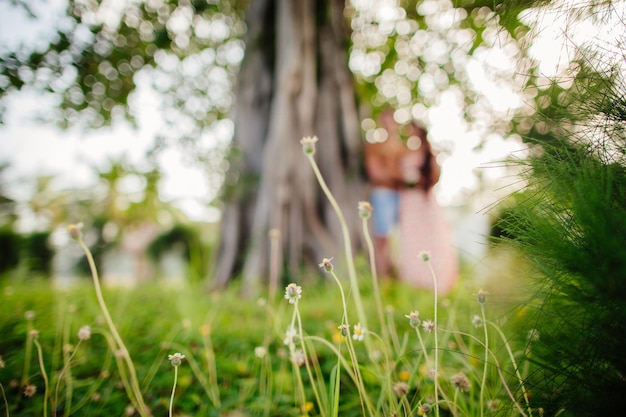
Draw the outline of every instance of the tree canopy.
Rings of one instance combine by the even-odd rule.
[[[102,127],[121,119],[133,120],[139,110],[134,98],[139,86],[146,86],[156,91],[161,102],[163,127],[155,147],[172,138],[206,153],[224,143],[216,137],[228,135],[228,130],[220,121],[233,117],[233,88],[245,49],[243,38],[246,28],[244,18],[249,1],[165,0],[126,2],[120,7],[104,2],[70,0],[62,19],[48,42],[21,46],[16,50],[0,49],[0,98],[19,90],[32,89],[55,94],[57,107],[44,117],[63,126]],[[446,90],[461,105],[466,119],[498,128],[498,132],[506,135],[511,113],[487,95],[484,84],[477,82],[470,73],[483,73],[484,78],[510,96],[530,82],[531,63],[522,63],[524,52],[520,45],[528,31],[517,18],[527,2],[473,1],[390,1],[346,1],[344,15],[350,27],[346,44],[349,48],[349,67],[357,77],[359,102],[369,111],[388,104],[403,110],[399,117],[406,120],[410,117],[426,119],[428,108],[437,104]],[[36,20],[49,10],[21,0],[13,0],[13,5]]]
[[[534,34],[526,20],[532,7],[545,2],[477,0],[369,1],[362,0],[288,1],[260,0],[249,1],[159,0],[114,3],[71,0],[53,36],[35,49],[0,50],[0,99],[25,88],[50,93],[56,98],[56,108],[45,117],[65,127],[99,128],[125,119],[132,121],[139,110],[135,98],[143,87],[157,94],[162,107],[162,127],[155,141],[155,151],[173,141],[189,148],[223,189],[224,225],[238,223],[236,228],[223,231],[223,243],[236,236],[226,258],[232,258],[223,275],[228,276],[247,263],[253,276],[264,275],[260,252],[253,263],[234,259],[264,246],[243,236],[251,231],[262,236],[269,228],[290,225],[285,245],[293,269],[301,262],[304,241],[295,224],[303,222],[302,209],[317,212],[308,227],[319,242],[328,241],[333,229],[320,193],[296,197],[311,175],[297,176],[302,183],[293,184],[293,137],[317,133],[332,142],[326,168],[337,188],[359,190],[359,137],[376,134],[372,116],[382,107],[392,106],[400,124],[414,118],[427,124],[435,137],[440,126],[432,122],[434,112],[461,119],[468,134],[469,149],[481,149],[494,137],[525,136],[538,129],[532,116],[561,98],[556,89],[546,89],[536,63],[528,54]],[[440,134],[437,145],[444,155],[451,153],[456,143]],[[14,0],[12,4],[36,17],[46,10],[34,9],[29,2]],[[280,149],[288,163],[281,171],[266,162],[277,156]],[[277,204],[289,204],[282,214],[268,217]],[[325,245],[318,243],[310,248],[316,257]],[[288,203],[278,196],[285,190],[294,198]],[[258,200],[260,190],[268,195],[267,201]]]

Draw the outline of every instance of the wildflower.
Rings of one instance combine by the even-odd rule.
[[[435,368],[424,366],[424,368],[422,368],[422,374],[424,375],[433,381],[435,381],[437,379],[439,374]]]
[[[398,377],[399,377],[401,381],[408,381],[410,377],[410,372],[405,370],[403,370],[398,373]]]
[[[405,317],[409,319],[409,323],[412,328],[418,328],[421,322],[419,318],[419,311],[413,311],[408,314],[410,315],[405,315]]]
[[[5,367],[5,363],[1,356],[0,357],[0,369],[1,369]]]
[[[392,388],[395,394],[399,396],[400,397],[407,395],[409,391],[409,385],[405,382],[402,381],[394,383]]]
[[[484,304],[486,302],[486,298],[488,294],[489,296],[489,292],[485,291],[481,288],[478,292],[476,296],[477,296],[477,300],[480,304]]]
[[[323,258],[322,262],[319,265],[320,268],[323,268],[327,271],[325,272],[330,272],[333,270],[333,266],[331,262],[333,258],[331,257],[330,259],[326,258]]]
[[[38,339],[39,331],[34,329],[30,331],[29,336],[33,339]]]
[[[371,361],[375,363],[379,362],[383,357],[383,355],[381,351],[377,349],[373,349],[370,353],[370,355],[369,356]]]
[[[31,384],[30,384],[26,386],[24,390],[23,395],[27,397],[33,397],[35,394],[37,390],[37,388],[35,385]]]
[[[430,333],[432,333],[435,328],[435,323],[431,320],[425,320],[422,324],[422,326],[425,332]]]
[[[430,251],[421,250],[418,255],[424,262],[428,262],[430,259]]]
[[[477,328],[482,326],[483,324],[482,318],[478,315],[474,315],[472,319],[472,324]]]
[[[29,310],[24,313],[25,320],[32,321],[35,317],[35,312],[31,310]]]
[[[302,410],[305,415],[310,412],[314,408],[314,404],[312,402],[308,401],[302,406]]]
[[[496,400],[489,400],[487,403],[487,408],[488,410],[493,412],[497,411],[499,406],[499,402]]]
[[[80,224],[72,224],[68,225],[67,230],[70,235],[73,239],[77,240],[82,237],[82,230],[81,232],[82,227],[82,223],[78,223]]]
[[[317,136],[314,136],[310,137],[303,137],[300,142],[303,148],[304,153],[308,155],[313,155],[315,152],[315,145],[318,141],[318,140]]]
[[[334,332],[332,336],[332,341],[335,343],[342,343],[346,341],[346,340],[345,336],[342,335],[340,330],[338,330]]]
[[[125,415],[131,417],[129,416],[133,416],[136,412],[135,408],[132,406],[127,406],[125,409]]]
[[[368,219],[370,218],[373,211],[373,207],[372,206],[369,202],[365,201],[360,201],[358,204],[358,210],[360,217],[364,219]]]
[[[349,326],[345,324],[343,324],[339,326],[338,327],[341,337],[345,337],[348,335],[349,331]]]
[[[290,304],[294,304],[301,298],[302,294],[302,288],[294,283],[290,283],[286,288],[285,290],[285,294],[284,298],[288,300]]]
[[[263,358],[265,357],[267,353],[267,349],[263,346],[256,346],[254,350],[255,356],[258,358]]]
[[[101,394],[97,392],[95,392],[90,396],[91,401],[96,402],[100,401],[101,397]]]
[[[168,360],[170,360],[172,365],[175,367],[177,367],[181,365],[183,359],[185,359],[185,355],[182,354],[177,352],[178,353],[176,353],[172,355],[168,355]]]
[[[357,341],[363,341],[364,337],[364,330],[361,326],[360,322],[355,325],[354,326],[353,335],[353,339]]]
[[[451,377],[451,381],[454,386],[463,392],[468,392],[471,384],[469,378],[461,371],[458,372]]]
[[[78,332],[78,337],[79,339],[84,341],[89,339],[91,335],[91,330],[90,326],[86,325],[80,328]]]
[[[299,367],[303,366],[305,364],[306,358],[303,351],[300,349],[298,349],[293,351],[291,355],[291,359],[294,364]]]
[[[420,404],[418,407],[418,413],[417,411],[418,416],[427,416],[427,415],[432,409],[432,408],[429,404],[425,403],[424,404]]]
[[[284,345],[289,345],[294,343],[295,339],[298,335],[297,331],[294,326],[290,325],[287,329],[286,334],[284,341]]]

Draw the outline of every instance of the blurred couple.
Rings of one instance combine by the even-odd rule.
[[[373,208],[373,232],[377,274],[382,278],[397,277],[400,281],[409,283],[421,288],[434,289],[432,272],[419,254],[423,251],[430,252],[430,262],[436,275],[438,292],[442,294],[450,292],[458,282],[458,256],[454,247],[451,231],[442,208],[438,205],[433,189],[440,177],[440,168],[427,137],[427,131],[414,122],[402,126],[394,120],[392,109],[385,109],[379,117],[379,125],[384,131],[378,142],[366,142],[364,150],[364,162],[370,185],[370,202]]]

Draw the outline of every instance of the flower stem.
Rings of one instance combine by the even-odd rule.
[[[55,390],[55,397],[53,403],[53,416],[56,416],[56,406],[58,403],[58,399],[60,384],[62,379],[66,379],[66,390],[70,394],[66,393],[66,402],[64,415],[69,415],[71,407],[71,393],[72,389],[71,386],[72,382],[71,371],[70,365],[82,341],[79,339],[75,347],[69,357],[64,360],[64,365],[59,374],[57,380]],[[64,351],[64,357],[66,354]]]
[[[9,417],[9,409],[8,400],[7,400],[5,391],[3,386],[0,382],[0,391],[1,391],[4,402],[6,413],[6,417]]]
[[[111,317],[103,297],[96,266],[91,252],[84,242],[80,235],[76,239],[83,250],[87,258],[90,268],[98,303],[117,346],[123,355],[124,361],[129,370],[131,386],[134,398],[138,406],[138,411],[142,417],[149,417],[150,414],[142,396],[139,385],[135,368],[129,353]]]
[[[486,382],[488,364],[489,354],[488,332],[483,302],[480,303],[484,333],[485,342],[484,340],[485,349],[485,353],[484,366],[481,384],[480,391],[480,396],[479,400],[480,408],[480,413],[481,417],[485,416],[484,415],[484,393]]]
[[[45,368],[43,358],[43,354],[41,346],[37,339],[33,337],[33,343],[35,344],[37,351],[39,364],[43,379],[44,379],[45,388],[44,395],[44,400],[43,417],[47,417],[47,405],[50,393],[49,392],[49,382],[47,374]]]
[[[31,331],[33,328],[32,323],[32,319],[27,318],[26,341],[24,357],[24,363],[22,375],[21,386],[24,387],[28,385],[30,366],[32,354],[32,347],[33,341],[30,335]]]
[[[425,261],[431,273],[433,279],[434,299],[434,312],[433,314],[435,326],[434,333],[434,382],[435,400],[434,404],[435,408],[435,415],[438,417],[439,413],[438,370],[438,364],[439,360],[438,353],[438,330],[439,326],[438,317],[438,287],[437,282],[436,275],[429,258],[427,257]]]
[[[510,345],[503,332],[495,323],[490,323],[496,330],[502,339],[505,345],[508,354],[512,364],[517,378],[521,388],[526,405],[529,417],[532,417],[532,409],[529,402],[528,392],[525,387],[523,379],[521,375],[513,353],[511,349]]]
[[[344,247],[346,255],[349,276],[357,312],[359,322],[366,328],[368,329],[366,317],[362,301],[357,279],[348,227],[342,212],[338,204],[327,185],[322,175],[312,154],[306,154],[309,160],[316,177],[322,189],[335,211],[340,223],[344,239]]]
[[[367,225],[367,219],[363,217],[362,221],[363,231],[368,251],[369,256],[373,290],[381,329],[382,338],[385,344],[390,346],[389,333],[385,320],[379,286],[377,273],[375,265],[376,261],[374,247]]]
[[[175,370],[174,377],[174,381],[171,394],[169,408],[169,417],[173,417],[173,404],[175,393],[177,383],[178,371],[178,366],[174,366],[174,372]]]

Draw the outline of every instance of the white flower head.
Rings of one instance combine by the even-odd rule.
[[[461,371],[459,371],[459,372],[453,375],[452,374],[451,381],[453,385],[453,386],[463,392],[467,392],[470,390],[471,384],[471,383],[468,377]]]
[[[365,329],[363,329],[360,323],[360,322],[353,326],[353,339],[356,341],[363,341],[364,337]]]
[[[331,262],[333,258],[331,256],[330,260],[329,258],[323,258],[322,262],[319,265],[319,267],[324,269],[327,272],[332,272],[333,268],[333,266]]]
[[[181,365],[182,361],[185,357],[186,356],[181,353],[178,353],[178,352],[172,355],[168,355],[168,358],[173,366],[177,367]]]
[[[77,224],[71,224],[67,226],[67,230],[69,234],[74,240],[79,240],[82,236],[82,230],[83,226],[82,222]]]
[[[316,148],[315,146],[318,141],[318,140],[317,136],[306,136],[308,137],[303,137],[300,142],[302,146],[304,153],[308,155],[313,155],[315,152]]]
[[[431,320],[425,320],[422,324],[423,330],[428,333],[432,333],[434,331],[435,327],[435,323]]]
[[[80,340],[88,340],[91,336],[91,330],[90,326],[86,325],[80,328],[77,335]]]
[[[290,345],[294,343],[295,343],[295,339],[298,337],[298,333],[295,327],[291,325],[287,328],[285,335],[284,342],[285,345]]]
[[[478,315],[474,315],[472,319],[472,324],[477,328],[483,325],[483,321],[481,317]]]
[[[291,359],[294,364],[299,367],[303,366],[306,362],[306,358],[304,352],[300,349],[296,349],[298,350],[294,350],[291,354]]]
[[[31,383],[24,388],[23,395],[26,397],[33,397],[35,394],[37,390],[37,387]]]
[[[369,219],[371,216],[373,212],[373,208],[370,202],[365,201],[361,201],[359,202],[358,203],[358,212],[361,218],[365,219]]]
[[[257,346],[256,348],[255,346],[254,352],[256,357],[261,359],[265,357],[267,353],[267,349],[263,346]]]
[[[406,382],[402,381],[398,381],[393,384],[392,389],[397,396],[402,397],[408,394],[410,388],[408,384]]]
[[[295,304],[302,296],[302,288],[294,283],[290,283],[285,289],[285,294],[284,298],[288,300],[290,304]]]
[[[421,322],[419,318],[419,311],[416,310],[411,312],[407,315],[404,316],[409,319],[409,323],[412,328],[418,328]]]

